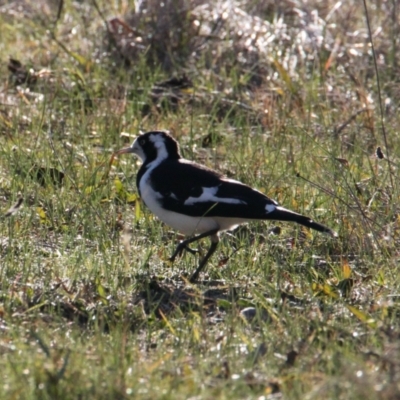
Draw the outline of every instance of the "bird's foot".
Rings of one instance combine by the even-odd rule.
[[[185,242],[186,241],[182,241],[177,247],[175,251],[171,257],[170,257],[169,261],[173,262],[176,258],[177,256],[181,256],[182,255],[184,250],[185,250],[191,253],[191,254],[195,254],[199,252],[199,250],[190,248]]]
[[[188,246],[185,246],[185,250],[194,255],[200,252],[198,249],[193,249]]]

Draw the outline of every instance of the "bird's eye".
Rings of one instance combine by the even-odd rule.
[[[139,142],[139,143],[142,147],[145,143],[145,139],[140,139]]]

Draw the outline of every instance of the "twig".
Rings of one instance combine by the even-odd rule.
[[[365,108],[357,111],[353,114],[343,123],[337,127],[334,128],[334,131],[335,135],[339,135],[351,122],[355,120],[358,115],[364,112],[369,111],[372,109]]]
[[[386,155],[388,161],[390,161],[388,144],[386,131],[384,121],[384,114],[382,101],[380,80],[379,75],[375,51],[373,41],[368,11],[366,0],[363,0],[364,7],[367,26],[368,30],[369,40],[370,41],[373,58],[377,85],[378,95],[380,114],[380,120],[383,138],[385,143]],[[392,189],[394,189],[394,184],[393,180],[392,173],[389,168],[389,175]]]
[[[116,38],[114,36],[109,27],[109,24],[106,18],[98,5],[96,0],[92,0],[93,5],[102,20],[104,24],[108,34],[108,38],[113,47],[115,48],[119,55],[124,61],[126,65],[126,66],[130,66],[131,62],[129,58],[125,56],[117,42]]]
[[[312,186],[327,194],[332,197],[336,199],[345,205],[350,209],[356,210],[360,210],[359,211],[365,219],[376,225],[382,230],[382,226],[374,220],[366,215],[362,209],[361,205],[357,204],[358,207],[356,208],[340,197],[328,189],[327,189],[316,183],[302,176],[298,173],[296,173],[296,177],[301,179],[308,183]]]
[[[55,23],[54,21],[54,25],[56,25],[60,19],[61,17],[62,11],[64,7],[64,0],[59,0],[58,8]]]

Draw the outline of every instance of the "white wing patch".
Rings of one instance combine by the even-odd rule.
[[[184,205],[193,205],[197,203],[213,202],[217,203],[240,204],[248,204],[242,200],[231,198],[223,198],[216,196],[218,190],[218,186],[216,187],[202,187],[202,194],[198,197],[190,197],[185,200]]]
[[[266,212],[269,213],[270,213],[276,210],[276,206],[272,204],[267,204],[265,207]]]

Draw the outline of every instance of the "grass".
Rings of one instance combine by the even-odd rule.
[[[179,399],[243,398],[272,399],[394,399],[399,397],[399,276],[398,159],[399,150],[397,82],[393,78],[397,60],[390,4],[382,4],[370,15],[385,107],[384,124],[389,148],[384,147],[375,76],[362,7],[342,5],[329,17],[330,8],[314,3],[295,19],[290,4],[282,3],[281,16],[291,39],[280,39],[278,27],[267,58],[254,43],[246,49],[247,16],[241,15],[243,36],[235,32],[235,17],[215,27],[211,36],[189,30],[190,18],[181,21],[185,28],[175,37],[154,36],[159,40],[179,40],[187,47],[180,54],[177,42],[168,47],[147,42],[146,29],[165,31],[182,18],[153,18],[159,11],[153,3],[134,33],[143,37],[132,48],[118,47],[127,31],[108,42],[103,17],[126,14],[133,5],[127,2],[62,3],[59,9],[52,2],[10,2],[0,7],[0,21],[4,34],[0,49],[1,66],[0,91],[0,199],[3,212],[0,234],[0,340],[1,398],[36,399],[168,398]],[[287,207],[306,214],[340,232],[337,240],[285,223],[252,223],[224,236],[198,285],[188,285],[181,277],[194,271],[198,258],[188,254],[171,265],[168,261],[180,236],[153,217],[138,199],[135,182],[139,161],[120,156],[108,170],[111,153],[131,142],[140,129],[168,128],[179,141],[184,155],[258,188]],[[324,46],[313,48],[297,21],[313,16],[314,27],[321,23]],[[185,73],[192,83],[190,88],[159,92],[160,82]],[[250,1],[247,12],[275,22],[270,9]],[[176,1],[176,11],[184,3],[201,24],[213,24],[192,3]],[[23,63],[18,73],[6,70],[9,56]],[[374,155],[377,145],[391,158],[379,159]],[[33,81],[26,82],[30,67],[35,71]],[[297,68],[290,68],[292,58],[297,57]],[[17,86],[16,78],[25,77]]]

